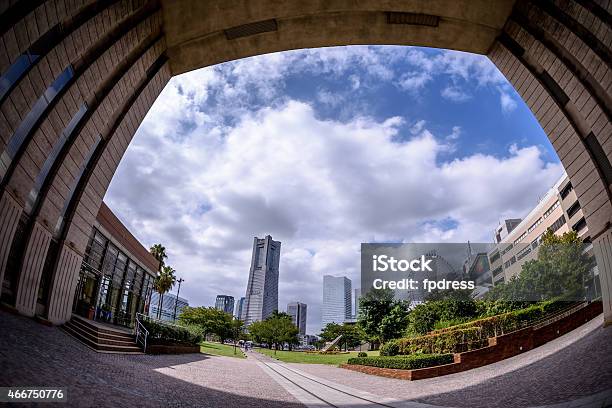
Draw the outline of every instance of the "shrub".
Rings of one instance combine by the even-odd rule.
[[[189,326],[185,326],[171,325],[152,320],[142,320],[141,322],[149,333],[148,337],[148,341],[153,344],[163,344],[167,345],[180,344],[198,344],[203,340],[201,332],[197,327]]]
[[[352,358],[348,360],[348,364],[355,365],[373,366],[374,367],[397,369],[416,369],[453,363],[454,359],[452,354],[415,354],[410,356],[380,357],[362,357]]]
[[[382,345],[379,352],[380,356],[394,356],[398,354],[399,352],[399,346],[396,341],[388,341],[388,342]]]
[[[358,353],[358,357],[366,357],[368,356],[366,352],[361,351],[361,352]]]
[[[396,340],[399,349],[397,354],[404,355],[418,353],[432,354],[435,353],[457,353],[484,347],[488,344],[488,339],[481,337],[481,329],[477,327],[469,327],[460,329],[433,334],[423,336]]]
[[[453,331],[476,327],[481,329],[481,339],[502,335],[528,326],[539,320],[564,308],[573,305],[570,303],[558,300],[549,300],[524,308],[501,314],[453,326],[432,331],[430,334],[436,334],[452,332]]]

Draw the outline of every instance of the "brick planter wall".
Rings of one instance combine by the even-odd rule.
[[[148,345],[146,350],[147,354],[179,354],[200,353],[200,345]]]
[[[507,334],[489,339],[489,346],[476,350],[455,354],[454,363],[438,366],[412,370],[391,369],[357,365],[343,364],[339,367],[368,374],[398,379],[415,380],[436,377],[464,371],[497,362],[514,356],[542,345],[575,329],[602,313],[602,302],[593,302],[572,314],[564,317],[543,327],[532,326]]]

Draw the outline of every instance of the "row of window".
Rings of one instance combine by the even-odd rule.
[[[532,249],[531,245],[527,246],[521,250],[516,254],[516,259],[517,261],[522,259],[530,253]]]
[[[10,165],[10,163],[15,157],[21,149],[24,143],[37,125],[50,106],[71,81],[74,76],[74,71],[72,66],[68,66],[54,81],[40,97],[36,102],[33,107],[20,124],[10,139],[2,156],[6,155],[8,160],[5,164],[6,170]],[[0,178],[4,178],[5,173],[1,173]]]
[[[543,216],[543,220],[544,219],[551,215],[554,210],[560,206],[560,201],[558,200],[556,200],[554,204],[544,212]]]
[[[153,277],[114,245],[95,228],[94,233],[86,252],[84,260],[88,266],[130,291],[138,293],[142,287],[147,287],[152,283]]]

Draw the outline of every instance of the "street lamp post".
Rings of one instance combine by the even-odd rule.
[[[184,280],[185,279],[181,278],[177,280],[178,284],[177,294],[175,299],[175,303],[173,316],[173,320],[175,323],[176,319],[176,314],[178,298],[179,297],[181,284]]]

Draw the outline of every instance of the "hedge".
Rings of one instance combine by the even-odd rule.
[[[397,354],[404,355],[418,353],[430,354],[449,353],[457,353],[476,349],[484,347],[488,344],[488,340],[482,337],[480,328],[474,327],[470,327],[436,334],[410,338],[404,338],[396,340],[397,348]]]
[[[571,304],[565,302],[553,300],[539,303],[526,308],[469,322],[432,331],[429,335],[433,335],[471,328],[480,328],[482,338],[496,337],[525,327]]]
[[[482,348],[488,346],[488,338],[502,335],[526,327],[543,318],[571,304],[556,300],[539,303],[526,308],[441,329],[435,330],[424,336],[403,338],[387,342],[380,349],[380,356],[410,355],[416,353],[457,353]]]
[[[173,345],[182,344],[186,344],[195,345],[201,342],[203,338],[201,332],[196,328],[184,326],[170,325],[150,320],[142,320],[141,322],[148,332],[149,332],[147,341],[153,344]]]
[[[454,358],[452,354],[415,354],[408,356],[384,357],[357,357],[348,359],[348,364],[355,365],[373,366],[374,367],[396,369],[416,369],[442,365],[449,364],[454,362]]]

